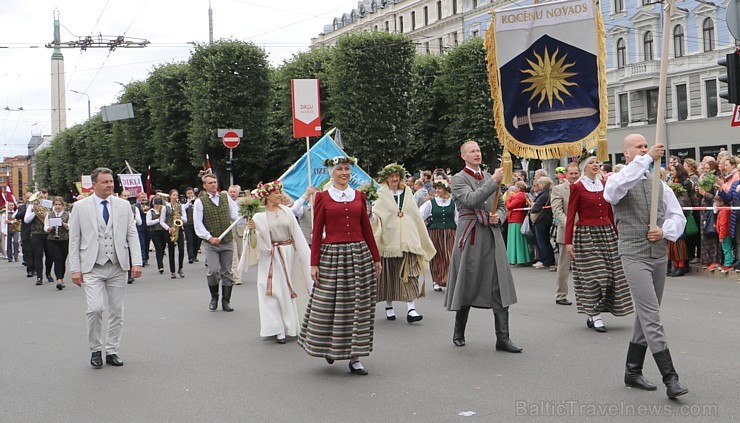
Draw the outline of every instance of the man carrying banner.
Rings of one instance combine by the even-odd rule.
[[[465,163],[465,169],[452,177],[452,195],[458,207],[459,215],[444,305],[451,311],[456,311],[453,339],[454,344],[461,347],[465,345],[465,328],[471,307],[493,309],[496,337],[496,350],[517,353],[523,351],[509,339],[508,307],[517,302],[516,293],[500,226],[506,218],[506,208],[503,199],[498,195],[503,177],[503,169],[497,169],[493,176],[481,169],[482,154],[477,142],[467,141],[461,147],[461,156]]]
[[[648,170],[652,163],[659,163],[665,151],[664,144],[656,144],[649,149],[645,138],[637,133],[625,137],[623,144],[626,168],[608,178],[604,192],[604,199],[613,205],[619,238],[619,252],[625,274],[632,294],[636,313],[633,335],[628,349],[624,381],[627,386],[645,390],[657,390],[656,386],[645,379],[641,373],[647,348],[651,351],[667,388],[667,396],[672,399],[689,392],[680,382],[672,361],[659,312],[665,283],[667,264],[667,240],[676,241],[683,233],[686,221],[675,195],[665,182],[661,182],[662,188],[658,195],[658,214],[657,227],[649,228],[650,204],[648,200],[652,195],[652,177]]]
[[[209,308],[212,312],[217,309],[219,296],[219,279],[222,286],[222,310],[228,312],[232,312],[230,301],[233,285],[232,274],[233,244],[233,236],[230,231],[222,239],[218,237],[228,229],[231,223],[238,218],[238,207],[230,198],[225,191],[218,193],[218,184],[216,176],[210,172],[201,176],[206,195],[196,200],[193,207],[194,228],[197,236],[206,241],[204,245],[207,268],[207,279],[211,297]]]

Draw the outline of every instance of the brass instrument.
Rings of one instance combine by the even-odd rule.
[[[18,219],[10,218],[6,221],[10,228],[11,226],[12,228],[12,232],[20,232],[21,230],[21,221]]]
[[[29,199],[29,202],[33,204],[32,208],[34,213],[42,222],[51,211],[49,208],[43,207],[40,204],[41,199],[39,197],[41,193],[40,191],[36,191]]]
[[[176,228],[175,232],[170,235],[170,241],[175,244],[178,240],[180,231],[183,225],[183,222],[181,218],[180,207],[179,203],[175,203],[171,205],[173,210],[172,223],[173,221],[173,227]]]

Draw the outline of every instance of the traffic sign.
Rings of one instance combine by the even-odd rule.
[[[734,127],[740,126],[740,111],[738,105],[734,105],[733,113],[731,122],[731,126]]]
[[[227,148],[231,149],[235,148],[239,145],[240,141],[240,137],[239,136],[236,132],[232,131],[228,131],[223,135],[222,139],[223,143]]]

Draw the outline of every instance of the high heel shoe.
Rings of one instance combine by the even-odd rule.
[[[185,277],[184,273],[182,269],[180,269],[178,273],[181,278],[184,278]]]
[[[350,371],[352,374],[363,375],[363,376],[368,374],[368,372],[362,367],[357,368],[352,365],[356,363],[362,366],[362,364],[358,361],[354,361],[356,362],[351,362],[349,363],[349,367]]]

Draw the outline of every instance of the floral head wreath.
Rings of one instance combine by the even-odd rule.
[[[349,156],[336,156],[329,159],[324,160],[324,165],[328,168],[337,166],[341,164],[346,164],[357,165],[358,161],[355,157]]]
[[[560,166],[555,168],[555,173],[558,174],[564,174],[566,171],[565,167]]]
[[[581,153],[574,161],[580,166],[584,161],[593,156],[597,156],[596,149],[597,148],[595,148],[591,150],[586,150],[586,148],[583,148]]]
[[[451,188],[447,180],[443,179],[437,179],[433,184],[433,188],[437,188],[439,187],[443,188],[448,191],[447,192],[451,193]]]
[[[403,178],[405,178],[407,172],[403,166],[396,163],[391,163],[383,168],[378,174],[378,179],[377,179],[379,183],[383,183],[391,174],[397,173]]]
[[[257,197],[262,198],[266,198],[270,193],[275,192],[279,192],[283,190],[283,185],[281,181],[277,180],[275,181],[266,183],[261,186],[257,191]]]

